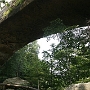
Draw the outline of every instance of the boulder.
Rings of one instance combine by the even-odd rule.
[[[9,78],[7,79],[2,83],[6,84],[19,85],[25,86],[29,86],[29,82],[26,80],[24,80],[18,77],[13,77],[15,78]]]
[[[90,90],[90,82],[86,83],[83,83],[73,84],[66,88],[64,89],[67,90]]]

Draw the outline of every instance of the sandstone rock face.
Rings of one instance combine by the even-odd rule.
[[[90,82],[86,83],[83,83],[73,84],[66,88],[64,89],[67,90],[90,90]]]

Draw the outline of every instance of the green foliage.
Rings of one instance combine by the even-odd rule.
[[[17,0],[17,3],[16,1],[15,6],[19,6],[18,5],[23,3],[25,0]]]
[[[80,80],[75,82],[77,83],[79,83],[83,82],[87,83],[90,82],[90,77],[87,78],[86,76],[83,80],[83,77],[82,79],[78,79]]]
[[[76,26],[69,27],[64,25],[60,19],[58,19],[56,20],[51,22],[51,23],[50,27],[45,28],[46,32],[46,35],[59,32],[61,33],[57,35],[60,35],[59,44],[57,45],[52,44],[50,49],[47,51],[45,51],[43,52],[44,56],[44,60],[40,60],[38,57],[39,50],[39,46],[36,41],[31,43],[27,45],[23,48],[17,52],[10,58],[9,62],[6,62],[5,66],[0,70],[0,81],[5,79],[6,78],[18,76],[29,81],[30,82],[30,86],[37,88],[39,81],[39,84],[40,90],[63,90],[64,88],[65,87],[73,83],[83,82],[81,81],[86,82],[90,81],[90,43],[90,36],[87,35],[87,32],[84,32],[83,34],[83,30],[78,29],[73,30]],[[79,30],[79,33],[77,33],[78,31]],[[86,31],[85,29],[84,31]]]
[[[10,3],[5,0],[1,0],[0,7],[1,11],[3,7],[2,8],[1,3],[3,3],[5,7],[6,5],[8,8],[8,10],[7,10],[3,13],[2,18],[4,18],[10,14],[15,7],[17,7],[17,6],[22,4],[25,0],[15,0],[12,4],[11,6]]]
[[[40,61],[38,58],[38,53],[39,47],[36,41],[34,42],[33,42],[27,45],[23,48],[22,49],[17,51],[10,59],[7,63],[6,61],[6,63],[2,69],[1,71],[0,69],[0,75],[1,77],[5,76],[6,78],[15,77],[17,77],[15,76],[23,78],[29,81],[32,87],[36,87],[37,89],[38,84],[38,80],[44,80],[43,77],[47,74],[44,74],[49,72],[47,65],[46,63],[46,66],[44,61]],[[40,85],[43,86],[43,85],[44,84]]]
[[[86,30],[85,30],[75,29],[76,30],[71,30],[64,32],[60,34],[60,42],[57,46],[53,45],[52,44],[52,49],[48,51],[44,51],[44,57],[46,57],[46,61],[48,58],[48,63],[50,68],[51,74],[51,75],[52,80],[51,78],[52,85],[51,86],[52,90],[57,90],[59,85],[59,88],[68,86],[69,85],[73,83],[82,82],[88,82],[89,80],[90,79],[86,79],[90,77],[90,48],[89,44],[87,46],[87,42],[88,44],[90,39],[90,36],[88,36]],[[79,30],[79,34],[78,31],[78,30]]]
[[[46,36],[57,33],[61,33],[65,31],[73,29],[77,27],[78,27],[78,25],[68,26],[64,25],[62,21],[62,20],[59,19],[61,18],[57,18],[56,20],[51,21],[49,26],[43,29],[44,33],[44,36]]]

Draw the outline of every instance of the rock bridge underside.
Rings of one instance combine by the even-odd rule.
[[[60,18],[66,26],[67,25],[78,25],[82,26],[86,25],[86,21],[90,19],[90,0],[26,0],[24,1],[28,2],[28,6],[26,3],[26,6],[24,8],[20,9],[20,8],[22,5],[15,8],[13,10],[7,17],[5,15],[2,19],[1,11],[0,14],[0,66],[1,66],[12,56],[14,52],[26,45],[26,44],[42,37],[44,32],[42,29],[49,25],[50,21],[57,19],[55,18]]]

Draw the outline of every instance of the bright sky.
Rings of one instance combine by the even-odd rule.
[[[38,55],[40,59],[44,59],[41,57],[43,56],[42,52],[47,50],[51,49],[51,46],[50,46],[53,42],[56,46],[59,42],[57,38],[56,36],[53,40],[53,38],[49,41],[47,43],[47,38],[44,38],[38,39],[37,43],[40,45],[40,51],[39,55]],[[87,26],[86,27],[82,27],[81,26],[82,30],[84,30],[88,27]],[[80,28],[77,28],[77,33],[80,33],[78,32],[79,30],[78,29]],[[88,46],[90,44],[88,43],[85,45]]]
[[[5,0],[5,1],[9,2],[13,0]]]
[[[40,52],[38,56],[39,56],[39,57],[41,60],[43,55],[42,52],[44,51],[45,49],[45,51],[50,49],[52,47],[50,46],[53,42],[56,46],[59,42],[56,37],[55,39],[52,38],[51,40],[47,41],[47,38],[41,38],[40,40],[39,38],[37,42],[40,46],[40,51],[38,52]]]
[[[11,0],[4,0],[7,2],[13,1]],[[2,2],[1,4],[2,8],[4,5]],[[2,0],[0,0],[0,1],[1,1]]]

